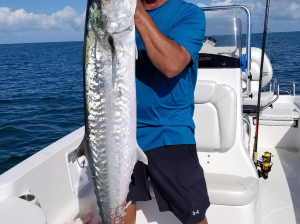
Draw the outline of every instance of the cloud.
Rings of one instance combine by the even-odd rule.
[[[5,7],[0,7],[0,43],[42,42],[51,41],[60,41],[83,40],[83,34],[85,18],[85,13],[78,13],[71,6],[66,6],[65,8],[50,15],[27,12],[23,9],[20,9],[13,11],[9,8]],[[291,31],[296,30],[300,31],[300,0],[271,0],[270,17],[270,27],[272,31]],[[265,11],[265,1],[259,0],[186,0],[195,3],[200,7],[214,6],[219,5],[245,5],[250,9],[252,16],[253,32],[262,32],[263,28],[264,15]],[[244,12],[240,10],[236,10],[232,11],[206,12],[206,18],[221,18],[236,17],[246,21],[246,16]],[[243,26],[244,32],[246,26],[244,22]]]
[[[295,1],[287,0],[274,0],[272,1],[271,2],[270,9],[271,19],[276,20],[296,20],[300,18],[300,0],[293,0]],[[206,5],[202,3],[201,3],[196,4],[200,7],[211,6],[238,5],[244,5],[248,7],[252,13],[252,14],[254,18],[260,18],[264,17],[265,9],[265,1],[257,0],[211,0],[210,4]]]
[[[67,6],[62,10],[58,11],[50,15],[40,14],[28,13],[23,9],[19,9],[15,11],[11,11],[11,9],[6,7],[0,7],[0,32],[7,31],[24,31],[24,32],[41,30],[40,31],[52,30],[69,31],[82,31],[83,29],[85,18],[85,13],[80,15],[72,8]]]
[[[10,8],[4,7],[0,7],[0,44],[7,43],[23,43],[42,42],[65,41],[79,41],[83,40],[83,35],[85,19],[85,12],[79,15],[71,6],[67,6],[63,9],[49,15],[43,14],[36,14],[28,12],[23,9],[19,9],[13,12]]]
[[[200,7],[208,7],[208,5],[201,3],[197,3],[197,6]]]
[[[300,24],[299,20],[300,16],[300,0],[271,0],[270,10],[269,27],[275,31],[300,30]],[[265,13],[265,1],[257,0],[211,0],[210,2],[205,4],[201,3],[196,4],[200,7],[214,6],[235,5],[243,5],[247,6],[250,10],[252,15],[252,23],[254,26],[254,32],[261,32],[263,25]],[[218,18],[237,17],[246,20],[245,13],[237,10],[234,11],[228,11],[210,12],[206,13],[207,18]]]
[[[300,18],[300,0],[296,1],[291,1],[284,0],[280,1],[276,1],[272,6],[271,4],[271,9],[272,9],[271,13],[273,13],[274,20],[296,20]]]
[[[213,0],[211,4],[213,6],[218,6],[229,5],[233,5],[233,1],[231,0],[220,1],[218,0]]]

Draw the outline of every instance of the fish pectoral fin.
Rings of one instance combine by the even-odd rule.
[[[135,55],[137,61],[138,59],[138,54],[137,43],[135,46]]]
[[[74,163],[79,157],[84,156],[87,158],[87,146],[85,138],[83,138],[82,142],[80,144],[77,149],[76,149],[74,154],[72,158],[72,162]]]
[[[146,155],[139,146],[137,143],[137,160],[141,161],[142,162],[146,165],[148,165],[148,160]]]

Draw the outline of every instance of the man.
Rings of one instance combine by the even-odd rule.
[[[205,212],[210,205],[202,168],[197,157],[194,134],[195,125],[192,119],[194,108],[194,91],[197,77],[198,59],[198,54],[203,44],[205,29],[205,17],[203,11],[198,7],[180,0],[137,0],[137,4],[135,16],[136,34],[136,42],[139,53],[136,65],[137,113],[137,140],[139,145],[148,157],[148,167],[139,162],[135,166],[127,201],[132,201],[133,205],[129,206],[125,218],[125,224],[135,224],[136,201],[146,201],[151,199],[147,185],[147,178],[150,177],[160,211],[171,211],[184,224],[206,224]]]

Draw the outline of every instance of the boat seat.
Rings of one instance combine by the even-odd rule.
[[[221,174],[205,173],[205,177],[209,198],[211,204],[219,205],[232,206],[241,206],[246,205],[250,203],[257,197],[259,188],[259,184],[257,179],[253,177],[246,177],[246,178],[238,176],[232,175]],[[155,199],[155,195],[150,180],[148,180],[148,185],[150,192],[151,197]]]
[[[283,126],[298,127],[299,117],[299,115],[293,115],[277,116],[273,116],[269,114],[265,115],[260,116],[260,120],[259,125],[270,126]],[[256,119],[253,119],[253,124],[256,125]]]
[[[201,157],[201,152],[207,153],[216,153],[224,155],[224,164],[226,167],[226,158],[225,154],[234,146],[236,140],[237,112],[237,96],[236,92],[230,85],[220,84],[214,81],[202,80],[198,80],[195,91],[195,104],[194,121],[196,126],[195,133],[197,148]],[[257,198],[258,192],[258,178],[249,176],[249,177],[220,173],[209,173],[206,171],[205,176],[208,192],[211,204],[230,206],[240,206],[247,205]]]
[[[257,101],[258,97],[256,92],[253,92],[253,97],[251,98],[245,98],[243,104],[243,112],[247,114],[252,114],[257,112]],[[261,92],[261,99],[260,108],[264,107],[272,101],[274,97],[274,92],[270,91],[271,92]]]
[[[251,50],[251,83],[250,81],[251,88],[251,92],[254,96],[251,98],[245,98],[243,102],[243,109],[244,113],[251,113],[256,112],[257,103],[258,97],[259,85],[260,75],[261,59],[262,51],[261,49],[252,47]],[[270,61],[267,55],[266,54],[264,55],[263,74],[261,82],[261,88],[265,87],[269,84],[272,79],[273,75],[273,69]],[[273,99],[274,95],[274,87],[273,90],[273,91],[263,92],[261,94],[261,99],[260,106],[263,107],[269,104]],[[246,54],[246,48],[242,49],[243,54]],[[247,84],[243,82],[245,86]],[[273,82],[273,87],[275,86]]]
[[[274,96],[274,92],[270,91],[268,92],[261,92],[261,101],[260,105],[261,107],[265,106],[270,102],[271,102]],[[254,96],[252,97],[254,98],[245,98],[243,104],[246,105],[257,106],[257,100],[258,96],[256,95]]]
[[[205,173],[205,176],[208,192],[209,197],[211,204],[219,205],[236,206],[241,206],[246,205],[250,203],[257,197],[259,188],[259,184],[257,179],[253,177],[246,177],[246,178],[238,176],[232,175],[221,174]]]
[[[237,99],[235,90],[231,86],[223,84],[218,84],[213,81],[208,81],[198,80],[197,83],[194,96],[195,106],[195,110],[193,119],[196,127],[195,132],[195,136],[197,148],[198,151],[215,152],[216,150],[219,152],[227,152],[234,144],[236,135],[237,111]]]
[[[9,197],[11,198],[7,199],[4,203],[0,205],[0,223],[3,224],[45,224],[47,223],[45,214],[42,210],[41,208],[34,204],[19,198],[15,197]]]

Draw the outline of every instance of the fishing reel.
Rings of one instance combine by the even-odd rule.
[[[271,157],[273,157],[273,155],[269,152],[265,152],[263,156],[258,160],[257,161],[257,168],[261,168],[259,169],[258,170],[258,174],[259,178],[263,177],[265,179],[269,178],[268,177],[268,175],[271,170],[273,163],[271,161]]]

